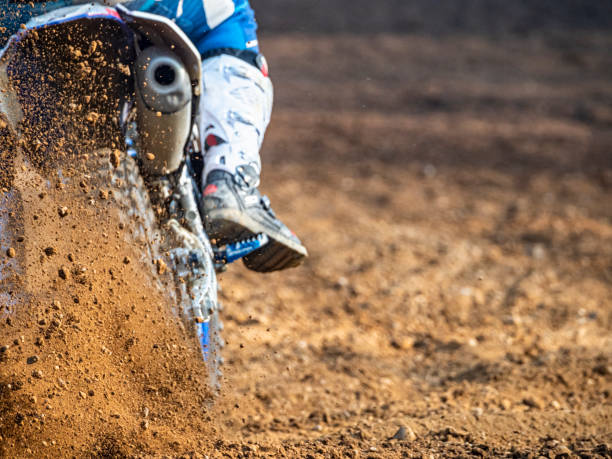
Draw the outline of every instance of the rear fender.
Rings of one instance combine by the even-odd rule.
[[[4,92],[0,102],[3,117],[23,140],[26,156],[36,164],[51,163],[58,152],[62,154],[105,147],[121,145],[120,109],[132,97],[133,87],[129,65],[134,59],[133,33],[114,9],[93,4],[62,8],[31,19],[20,31],[12,36],[0,55],[0,83]]]

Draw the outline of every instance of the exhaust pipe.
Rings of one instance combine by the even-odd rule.
[[[140,53],[136,61],[136,80],[137,120],[140,143],[141,164],[145,174],[154,175],[168,174],[177,170],[183,159],[184,151],[191,129],[191,119],[192,89],[190,79],[183,64],[175,54],[163,48],[152,46]]]

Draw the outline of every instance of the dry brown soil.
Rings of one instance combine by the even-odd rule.
[[[476,1],[469,28],[451,14],[431,26],[425,6],[401,12],[415,20],[397,25],[390,11],[372,14],[372,31],[318,16],[310,23],[306,5],[258,0],[260,17],[266,6],[277,8],[262,39],[276,86],[276,109],[264,146],[263,191],[269,195],[278,214],[298,232],[311,252],[301,269],[261,276],[237,265],[221,276],[226,340],[224,390],[211,407],[196,347],[180,323],[128,223],[122,230],[111,198],[101,200],[98,188],[82,189],[78,175],[59,191],[55,179],[17,168],[15,186],[21,191],[24,241],[12,241],[16,258],[2,257],[5,273],[15,269],[10,292],[1,292],[0,346],[9,346],[0,357],[0,453],[7,457],[603,457],[612,457],[612,53],[612,34],[607,23],[574,24],[560,12],[547,23],[492,31]],[[340,19],[352,2],[334,1],[329,14]],[[516,1],[517,25],[532,10]],[[280,27],[282,16],[302,27]],[[63,204],[71,210],[63,219],[56,211]],[[59,277],[60,266],[67,266],[67,280]]]

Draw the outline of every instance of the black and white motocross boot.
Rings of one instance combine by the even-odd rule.
[[[219,246],[240,241],[263,233],[270,239],[267,244],[243,258],[244,263],[249,269],[259,272],[269,272],[299,266],[307,255],[307,251],[295,234],[275,216],[267,197],[261,195],[257,188],[259,177],[252,167],[247,165],[238,167],[235,175],[220,169],[209,171],[204,186],[201,210],[209,237]]]

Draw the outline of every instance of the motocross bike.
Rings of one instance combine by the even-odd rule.
[[[196,119],[201,91],[201,60],[197,49],[173,22],[161,16],[129,10],[120,5],[112,8],[96,4],[63,7],[31,19],[11,36],[0,55],[0,127],[18,139],[16,145],[35,150],[29,158],[32,163],[48,167],[54,152],[109,149],[112,164],[113,152],[119,150],[126,153],[120,163],[116,157],[111,182],[125,184],[127,218],[137,219],[140,235],[147,243],[149,261],[155,260],[158,274],[170,271],[173,281],[177,311],[196,333],[209,376],[209,386],[214,391],[219,390],[222,340],[216,273],[225,269],[226,265],[260,248],[269,241],[262,235],[219,248],[212,245],[205,231],[199,209],[202,189],[199,174],[202,158]]]

